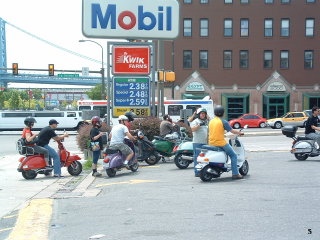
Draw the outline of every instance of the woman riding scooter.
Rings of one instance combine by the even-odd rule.
[[[32,130],[32,128],[36,122],[36,120],[32,117],[28,117],[24,120],[24,124],[27,126],[23,129],[22,135],[22,139],[23,137],[25,140],[26,146],[33,149],[34,153],[43,154],[46,164],[46,168],[47,170],[51,170],[53,169],[52,166],[49,165],[49,151],[43,147],[39,146],[36,145],[36,136],[37,138],[38,134],[33,134],[31,130]]]

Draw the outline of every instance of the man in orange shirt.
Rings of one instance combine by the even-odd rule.
[[[230,132],[234,134],[243,135],[243,133],[238,130],[233,129],[227,121],[223,119],[222,118],[224,114],[224,109],[221,105],[217,105],[214,109],[214,112],[215,116],[209,123],[209,128],[208,145],[210,145],[218,147],[222,150],[226,152],[226,154],[230,157],[231,161],[232,177],[232,179],[241,179],[244,177],[239,173],[238,169],[237,164],[237,155],[229,143],[225,140],[224,135],[225,131]]]

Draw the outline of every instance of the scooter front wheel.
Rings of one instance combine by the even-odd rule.
[[[139,165],[137,162],[135,163],[134,164],[130,166],[130,170],[133,172],[136,172],[138,170],[139,166]]]
[[[69,165],[67,171],[68,169],[69,174],[73,176],[78,176],[82,171],[82,165],[79,161],[75,161],[70,164],[72,165]]]
[[[240,174],[244,176],[248,174],[249,169],[249,165],[247,161],[248,160],[245,160],[242,165],[240,169],[239,167],[239,170]]]
[[[106,169],[106,174],[110,177],[114,177],[116,174],[116,170],[112,168],[108,168],[110,169]]]
[[[28,171],[23,171],[22,174],[23,177],[28,180],[36,178],[37,174],[34,170],[26,170]]]
[[[209,165],[205,166],[200,172],[200,175],[199,176],[202,181],[207,182],[212,180],[213,176],[212,174],[208,173],[208,169],[211,167]]]

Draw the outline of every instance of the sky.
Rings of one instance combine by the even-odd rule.
[[[22,29],[48,41],[67,49],[88,57],[101,61],[101,49],[98,45],[88,42],[79,43],[79,39],[87,39],[82,34],[81,24],[82,22],[82,0],[23,0],[0,0],[0,17],[6,21]],[[56,69],[80,70],[84,67],[89,67],[89,70],[100,70],[101,64],[81,58],[60,50],[38,40],[6,24],[7,62],[7,66],[11,67],[12,63],[19,63],[19,68],[42,69],[47,69],[49,64],[54,64]],[[104,49],[104,59],[106,59],[107,39],[89,39],[100,43]],[[12,84],[9,86],[19,86],[19,84]],[[112,41],[119,41],[114,39],[108,39]]]

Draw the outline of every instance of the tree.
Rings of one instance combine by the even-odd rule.
[[[42,98],[42,90],[40,89],[32,89],[34,99],[39,100],[43,99]]]
[[[95,100],[104,100],[106,99],[102,99],[101,92],[102,84],[98,84],[90,90],[86,92],[86,93],[90,99]],[[106,88],[105,90],[105,96],[106,94]]]

